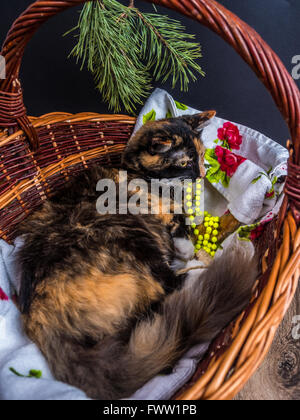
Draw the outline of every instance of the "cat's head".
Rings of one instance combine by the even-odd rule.
[[[156,121],[147,122],[131,139],[124,150],[122,162],[124,168],[139,175],[144,178],[156,178],[160,179],[167,178],[193,179],[205,176],[204,158],[205,148],[201,140],[201,131],[215,115],[216,111],[207,111],[202,113]]]

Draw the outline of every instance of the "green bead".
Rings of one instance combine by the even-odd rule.
[[[199,231],[200,230],[196,229],[195,228],[194,233],[196,236],[199,235]]]
[[[216,243],[218,241],[217,237],[213,237],[212,240],[213,243]]]

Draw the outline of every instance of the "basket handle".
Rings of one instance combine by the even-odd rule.
[[[200,22],[215,32],[234,48],[253,70],[271,93],[280,111],[289,127],[294,148],[294,163],[299,165],[300,161],[300,93],[294,81],[279,58],[254,30],[236,16],[214,0],[145,0],[145,1],[170,8]],[[25,131],[32,147],[36,150],[38,146],[38,137],[27,116],[23,101],[22,92],[19,80],[19,71],[24,51],[27,44],[39,27],[51,17],[68,8],[89,0],[43,1],[39,0],[32,4],[15,22],[10,30],[6,39],[1,53],[6,59],[7,79],[0,83],[0,126],[5,128],[18,125]]]

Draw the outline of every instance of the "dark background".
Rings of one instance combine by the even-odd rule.
[[[206,78],[199,77],[196,83],[191,85],[189,92],[183,93],[178,89],[172,92],[169,84],[157,85],[170,91],[179,101],[200,109],[216,109],[219,116],[250,126],[266,134],[285,146],[289,134],[288,130],[270,95],[248,66],[244,62],[225,42],[213,33],[197,23],[166,9],[158,8],[158,10],[181,20],[186,26],[188,31],[197,35],[197,40],[202,44],[203,52],[201,64],[206,73]],[[66,11],[47,22],[35,36],[27,48],[21,73],[25,102],[29,114],[37,116],[48,112],[63,111],[74,113],[85,111],[109,113],[107,106],[103,104],[99,93],[95,90],[92,76],[86,70],[80,71],[74,60],[67,58],[74,44],[73,36],[61,37],[65,32],[77,24],[79,7]],[[253,27],[270,45],[280,57],[291,73],[293,66],[291,62],[293,56],[300,55],[300,0],[220,0],[220,2]],[[33,1],[29,0],[2,0],[0,8],[0,43],[4,41],[6,34],[14,20]],[[145,11],[153,11],[153,7],[141,0],[136,0],[136,5]],[[300,80],[295,82],[300,86]]]

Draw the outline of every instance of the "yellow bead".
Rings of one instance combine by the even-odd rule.
[[[207,222],[205,222],[204,225],[205,227],[209,227],[209,223]]]
[[[189,193],[186,197],[187,200],[191,200],[192,198],[192,197]]]
[[[215,230],[212,232],[214,236],[218,236],[218,233],[220,233],[216,230]]]
[[[190,218],[189,219],[192,221],[196,218],[192,215],[188,217]]]
[[[209,234],[205,234],[204,237],[205,240],[209,240],[210,239],[210,235]]]
[[[197,184],[201,183],[201,179],[197,178],[196,183],[199,183]]]
[[[205,251],[209,254],[210,254],[210,250],[207,246],[205,249]]]
[[[215,222],[219,222],[220,218],[218,217],[214,217],[214,220]]]
[[[215,244],[213,244],[212,247],[213,250],[216,250],[217,249],[217,245]]]
[[[209,224],[209,226],[213,227],[213,223],[214,225],[213,221],[210,221]]]
[[[213,233],[212,232],[212,228],[211,227],[207,227],[206,232],[209,234]]]
[[[208,245],[208,241],[206,240],[204,240],[203,243],[204,246],[207,246]]]
[[[205,216],[208,216],[208,212],[206,210],[204,213]]]
[[[212,240],[213,243],[216,243],[218,241],[217,237],[213,237]]]
[[[219,227],[219,224],[218,223],[214,223],[213,227],[216,229],[220,228]]]
[[[212,244],[210,243],[208,243],[208,248],[211,249],[212,248]]]
[[[196,224],[194,223],[190,226],[194,229],[196,228]]]
[[[196,236],[199,235],[199,231],[200,230],[196,229],[195,228],[194,233]]]
[[[188,209],[187,213],[191,215],[192,215],[194,211],[192,210],[194,209]]]
[[[215,252],[213,251],[211,251],[210,254],[213,258],[215,256]]]
[[[200,201],[196,201],[196,205],[200,210],[200,207],[199,207],[201,203]]]
[[[209,217],[205,217],[204,221],[205,219],[205,222],[209,222],[210,220],[210,218]],[[206,213],[205,211],[204,215]]]
[[[186,205],[187,203],[187,207],[192,207],[192,202],[187,202]]]
[[[204,239],[203,235],[199,235],[198,239],[201,241],[205,240]]]
[[[196,244],[196,249],[199,250],[201,249],[201,245],[200,244]]]
[[[192,188],[187,188],[186,192],[187,191],[189,193],[193,192],[192,191]]]

